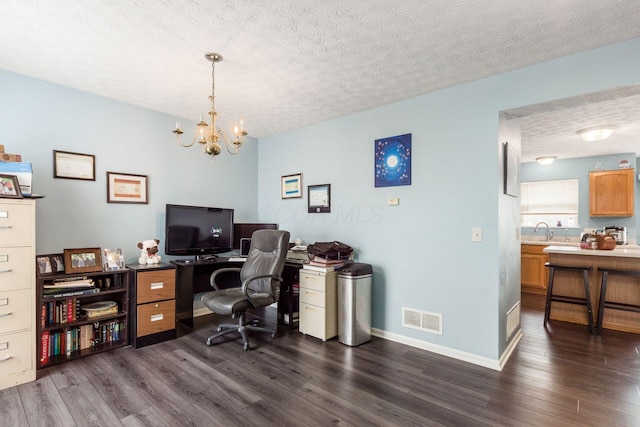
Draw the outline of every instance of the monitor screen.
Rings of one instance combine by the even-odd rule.
[[[251,238],[254,231],[262,229],[269,229],[278,230],[278,224],[274,223],[235,223],[234,226],[234,249],[241,249],[241,244],[240,240],[244,238]]]
[[[233,222],[234,210],[225,208],[205,207],[166,204],[165,254],[169,255],[195,255],[212,254],[228,252],[233,249]]]

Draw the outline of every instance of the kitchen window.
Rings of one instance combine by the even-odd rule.
[[[565,180],[530,182],[525,182],[521,183],[521,226],[526,227],[533,227],[540,222],[546,222],[550,227],[578,228],[578,179],[572,179],[570,180]]]

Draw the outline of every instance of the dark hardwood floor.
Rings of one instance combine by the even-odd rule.
[[[221,319],[213,315],[198,318],[196,330],[175,340],[139,349],[124,348],[40,370],[37,381],[0,391],[0,426],[164,426],[377,425],[422,426],[437,425],[460,426],[640,426],[640,335],[605,330],[602,336],[590,336],[585,326],[554,322],[547,331],[542,325],[543,297],[524,295],[522,310],[523,338],[502,373],[374,337],[372,342],[354,348],[343,345],[334,339],[326,343],[280,326],[279,336],[273,343],[267,334],[253,335],[252,350],[246,353],[237,339],[207,348],[203,342]]]

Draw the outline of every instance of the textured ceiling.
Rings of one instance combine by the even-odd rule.
[[[245,127],[251,136],[262,137],[393,102],[547,60],[640,36],[640,0],[585,1],[581,0],[401,0],[252,0],[0,0],[0,68],[174,115],[194,121],[207,110],[211,83],[211,64],[203,58],[206,51],[222,53],[224,61],[216,66],[216,103],[221,125],[228,126],[241,114],[246,118]],[[569,114],[576,121],[580,113]]]

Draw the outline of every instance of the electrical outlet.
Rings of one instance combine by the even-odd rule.
[[[482,227],[473,227],[472,232],[472,242],[482,242]]]

